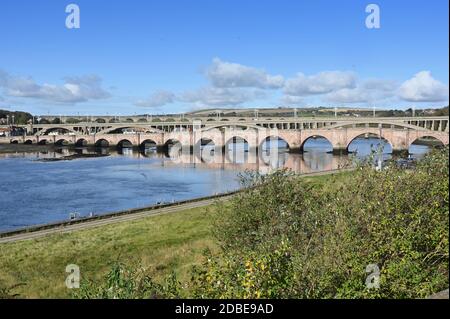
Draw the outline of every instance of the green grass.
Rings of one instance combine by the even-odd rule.
[[[9,287],[21,283],[25,284],[14,289],[11,293],[16,293],[25,298],[63,298],[70,297],[70,290],[65,287],[65,279],[67,275],[64,268],[69,264],[75,264],[80,267],[81,279],[86,278],[95,279],[99,278],[109,271],[111,264],[115,261],[127,262],[132,263],[136,262],[148,269],[149,273],[156,279],[161,278],[174,270],[181,279],[186,279],[190,274],[190,267],[201,262],[202,253],[205,248],[216,249],[210,233],[210,218],[213,206],[182,211],[165,215],[156,216],[63,234],[57,234],[37,239],[4,244],[0,244],[0,287]]]

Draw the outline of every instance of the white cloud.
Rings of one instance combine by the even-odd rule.
[[[215,58],[209,67],[206,72],[206,76],[215,88],[228,88],[249,87],[264,89],[272,89],[281,88],[284,83],[284,79],[282,76],[278,75],[273,76],[268,74],[263,70],[250,67],[235,63],[226,62],[219,59],[220,58]]]
[[[4,89],[4,94],[9,96],[40,99],[52,102],[61,103],[68,103],[72,104],[92,100],[102,99],[110,97],[110,93],[102,88],[102,79],[95,75],[89,75],[78,77],[65,77],[63,85],[43,84],[38,84],[30,77],[21,77],[10,75],[9,73],[0,70],[0,87]]]
[[[446,85],[433,78],[430,71],[422,71],[414,75],[414,77],[406,81],[400,86],[399,93],[399,97],[404,100],[412,102],[433,102],[448,101],[449,91],[448,85]]]
[[[349,89],[345,88],[340,90],[330,93],[326,95],[325,100],[336,103],[366,103],[372,101],[371,97],[370,92],[361,88]]]
[[[175,94],[171,92],[163,90],[155,92],[148,98],[143,100],[139,100],[134,104],[137,106],[151,108],[157,108],[174,102],[176,98]]]
[[[206,106],[204,107],[213,106],[220,107],[233,106],[237,106],[243,103],[264,97],[265,95],[263,91],[257,90],[234,89],[228,88],[219,88],[210,87],[206,88],[202,88],[197,90],[185,92],[181,97],[182,101],[196,104],[196,106]]]
[[[361,84],[361,85],[354,88],[345,88],[329,93],[325,96],[325,100],[329,102],[338,103],[374,103],[379,102],[395,95],[395,91],[398,86],[394,81],[375,79],[370,79]]]
[[[394,92],[398,87],[398,83],[394,81],[390,80],[380,79],[367,79],[362,85],[363,88],[369,90],[376,90],[382,92]]]
[[[311,76],[307,76],[302,73],[298,73],[297,77],[286,80],[284,88],[284,92],[286,95],[297,96],[305,96],[310,95],[323,94],[346,88],[353,88],[355,85],[356,77],[352,72],[334,71],[325,71]]]

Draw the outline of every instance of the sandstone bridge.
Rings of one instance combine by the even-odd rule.
[[[22,126],[25,133],[20,136],[4,137],[0,138],[0,143],[46,144],[86,146],[93,145],[102,147],[115,146],[127,146],[142,147],[148,144],[152,144],[161,147],[166,147],[177,143],[190,146],[212,144],[216,147],[224,147],[237,139],[245,140],[251,148],[258,148],[269,138],[281,139],[286,142],[290,151],[302,151],[306,141],[311,138],[322,137],[328,140],[332,146],[334,152],[346,152],[351,142],[359,137],[368,136],[377,136],[387,141],[392,148],[392,152],[401,152],[408,151],[411,144],[420,139],[427,138],[435,139],[445,145],[449,144],[449,117],[395,117],[383,118],[379,117],[367,118],[296,118],[246,118],[196,119],[162,122],[135,122],[111,123],[85,122],[74,124],[31,124]]]

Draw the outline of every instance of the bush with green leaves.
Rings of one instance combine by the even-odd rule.
[[[207,256],[204,265],[195,271],[193,287],[196,297],[211,298],[245,298],[249,297],[280,298],[421,298],[448,287],[449,244],[448,239],[449,222],[448,189],[449,163],[448,148],[434,152],[421,161],[414,170],[405,170],[392,165],[381,171],[376,171],[369,165],[362,165],[342,182],[338,176],[324,183],[308,183],[286,171],[280,171],[264,176],[249,174],[244,180],[244,184],[252,187],[233,198],[229,207],[221,206],[216,217],[215,234],[221,248],[221,254]],[[380,270],[379,289],[366,287],[366,266],[376,264]]]
[[[148,299],[171,298],[177,298],[180,294],[180,284],[177,280],[174,274],[170,275],[163,283],[157,283],[146,273],[146,269],[136,266],[132,266],[119,262],[115,262],[106,276],[102,280],[92,281],[93,280],[82,281],[80,288],[74,290],[73,297],[83,299]]]

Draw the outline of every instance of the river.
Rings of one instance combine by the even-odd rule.
[[[263,148],[261,156],[246,151],[241,158],[215,153],[210,161],[193,160],[192,154],[180,155],[175,158],[168,158],[167,154],[157,153],[152,150],[145,152],[129,149],[107,151],[110,156],[104,157],[79,159],[67,161],[40,161],[43,159],[58,158],[76,153],[87,153],[87,149],[77,150],[65,148],[56,151],[8,153],[0,155],[0,232],[32,225],[67,220],[72,212],[81,215],[100,214],[151,205],[161,202],[170,202],[216,194],[239,189],[238,173],[248,169],[257,170],[262,173],[267,173],[278,167],[286,167],[298,173],[306,173],[336,169],[350,162],[355,157],[364,158],[380,143],[384,145],[383,158],[388,160],[391,150],[389,145],[375,138],[357,139],[350,145],[349,150],[358,153],[351,155],[334,155],[330,153],[331,147],[325,139],[309,139],[305,145],[303,154],[288,153],[281,141],[277,144],[278,152],[274,152],[274,146],[270,144]],[[426,146],[412,145],[410,151],[413,157],[422,157],[430,148]]]

